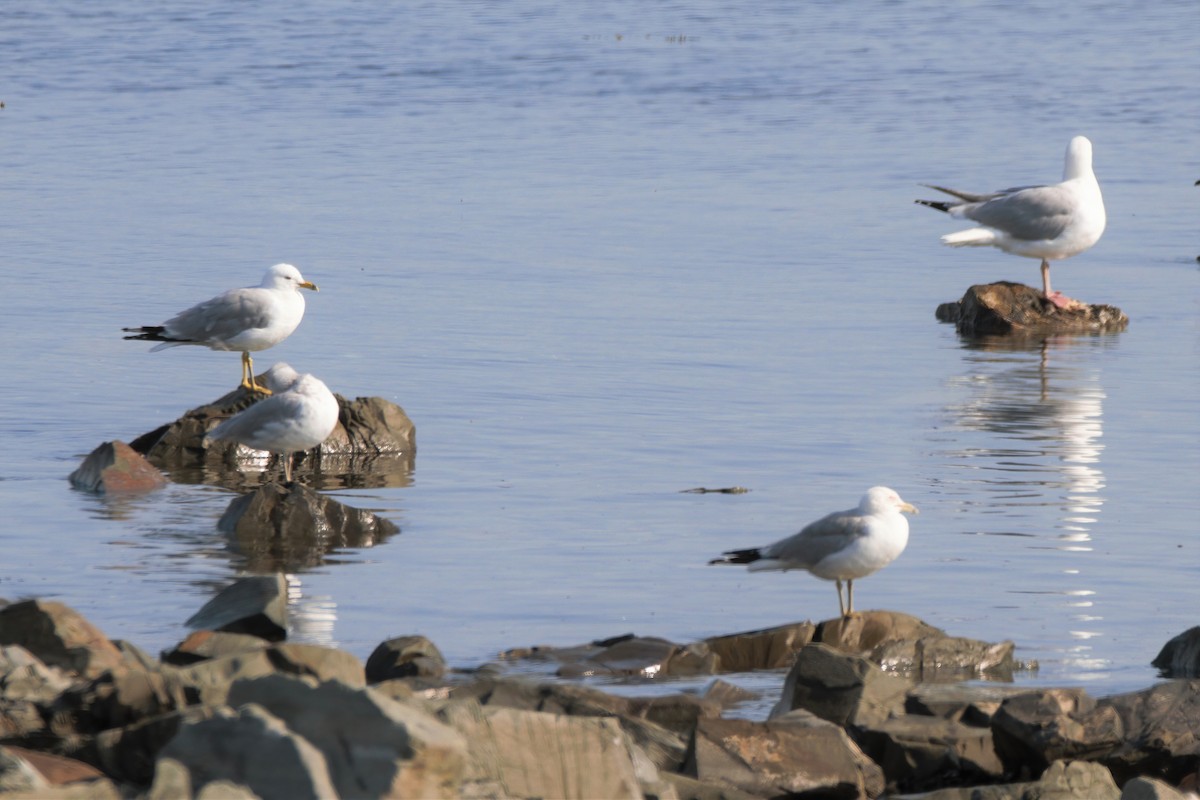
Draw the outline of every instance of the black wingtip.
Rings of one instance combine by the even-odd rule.
[[[949,202],[923,200],[919,199],[914,201],[915,204],[926,206],[945,213],[949,213],[951,205]]]
[[[728,551],[724,553],[722,558],[714,559],[707,563],[711,564],[748,564],[760,560],[762,557],[759,548],[751,548],[751,549]]]

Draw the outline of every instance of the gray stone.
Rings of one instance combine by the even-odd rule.
[[[1047,689],[1020,694],[1004,700],[992,719],[991,724],[996,750],[1009,773],[1016,776],[1031,778],[1041,773],[1053,761],[1071,759],[1094,759],[1112,752],[1124,739],[1124,726],[1115,710],[1110,707],[1101,707],[1082,689]]]
[[[445,660],[435,645],[424,636],[415,635],[392,638],[378,645],[369,657],[366,664],[367,681],[372,684],[396,678],[421,677],[441,678],[446,670]]]
[[[1165,678],[1192,678],[1200,676],[1200,626],[1196,626],[1174,637],[1166,643],[1152,662],[1152,666],[1157,667]]]
[[[1152,777],[1136,777],[1126,782],[1122,789],[1120,800],[1189,800],[1188,796],[1167,783]]]
[[[1090,305],[1079,303],[1076,307],[1058,308],[1045,299],[1042,292],[1022,284],[1002,281],[996,283],[971,286],[959,301],[941,304],[935,313],[938,320],[954,324],[960,334],[968,336],[991,335],[1042,335],[1050,333],[1086,333],[1123,331],[1128,325],[1128,317],[1118,308],[1107,305]]]
[[[801,622],[760,630],[738,633],[705,639],[704,643],[718,659],[719,672],[744,672],[756,670],[779,669],[790,667],[799,649],[813,640],[817,625],[810,622]]]
[[[985,727],[977,727],[935,717],[906,715],[901,717],[879,721],[857,732],[856,739],[864,753],[882,768],[889,790],[912,791],[934,788],[948,784],[966,785],[994,782],[1003,777],[1003,767],[994,749],[991,730]]]
[[[1113,724],[1115,742],[1101,758],[1119,784],[1139,775],[1153,775],[1176,784],[1195,771],[1200,760],[1200,679],[1163,682],[1141,691],[1107,697],[1097,701],[1096,714],[1111,713],[1119,719]]]
[[[169,650],[163,651],[161,661],[175,666],[185,666],[209,659],[244,653],[269,648],[273,642],[250,634],[208,630],[198,630],[187,636],[181,643]]]
[[[29,600],[0,607],[0,645],[19,645],[49,666],[59,667],[90,679],[123,663],[123,655],[99,630],[74,610],[56,601]]]
[[[1035,691],[1027,687],[991,684],[985,685],[972,685],[956,683],[921,683],[908,692],[905,703],[905,709],[908,714],[913,714],[938,717],[975,726],[989,726],[992,718],[1004,700],[1010,697]]]
[[[173,675],[190,690],[196,702],[213,705],[225,704],[230,686],[236,680],[266,676],[276,673],[276,666],[269,658],[265,649],[202,661],[186,667],[164,667],[163,672]]]
[[[80,755],[101,768],[108,776],[143,787],[154,779],[159,752],[176,736],[182,726],[208,720],[228,710],[221,706],[193,705],[178,710],[143,719],[122,727],[112,728],[98,732],[89,743],[80,748]]]
[[[798,708],[805,709],[839,726],[865,726],[902,712],[906,692],[913,684],[907,679],[887,674],[865,657],[839,652],[824,644],[810,644],[801,649],[796,661],[787,676],[781,698],[771,713],[772,719]]]
[[[236,633],[242,633],[273,641],[280,641],[286,637],[287,625],[287,586],[285,577],[281,572],[271,575],[243,577],[223,589],[185,623],[188,627]]]
[[[69,477],[72,486],[79,490],[107,494],[123,494],[144,492],[164,487],[168,482],[165,476],[140,454],[122,441],[111,441],[99,445]]]
[[[337,681],[353,688],[362,688],[366,686],[365,670],[361,661],[351,653],[339,649],[315,645],[291,643],[281,643],[268,648],[265,652],[272,665],[281,674],[312,677],[319,681]]]

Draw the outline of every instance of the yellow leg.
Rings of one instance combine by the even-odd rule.
[[[252,360],[248,352],[242,352],[242,379],[241,386],[251,392],[271,396],[271,391],[265,387],[260,386],[255,382],[253,372]]]

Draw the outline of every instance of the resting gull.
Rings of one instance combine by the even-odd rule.
[[[123,338],[159,342],[151,351],[182,345],[202,345],[214,350],[242,352],[242,386],[253,393],[270,394],[270,390],[257,384],[254,379],[252,363],[249,353],[267,349],[285,340],[299,325],[305,310],[305,301],[299,289],[319,290],[315,284],[304,280],[297,268],[289,264],[277,264],[267,271],[260,286],[230,290],[186,310],[160,325],[122,329],[132,335]]]
[[[728,551],[709,564],[746,564],[751,571],[804,569],[819,578],[836,581],[841,615],[845,617],[853,614],[853,581],[871,574],[890,563],[902,553],[908,541],[909,525],[902,512],[918,513],[915,507],[901,499],[897,492],[887,487],[877,486],[868,490],[856,508],[832,513],[806,526],[799,532],[766,547]],[[847,594],[843,601],[842,580],[847,581]]]
[[[952,216],[977,222],[982,226],[942,236],[940,241],[949,246],[993,246],[1011,254],[1040,259],[1044,296],[1058,307],[1069,306],[1073,301],[1051,290],[1048,261],[1068,258],[1086,251],[1099,240],[1106,227],[1106,216],[1100,189],[1092,168],[1092,144],[1085,136],[1076,136],[1070,142],[1066,152],[1063,181],[1055,185],[1017,187],[986,194],[977,194],[928,184],[924,185],[955,197],[955,201],[918,200],[914,202],[948,213]]]

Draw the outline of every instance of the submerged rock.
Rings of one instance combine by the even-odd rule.
[[[132,493],[150,491],[166,485],[168,481],[163,474],[144,457],[124,442],[112,441],[102,444],[89,454],[78,468],[70,474],[69,480],[76,489],[104,494],[111,493]]]
[[[1002,281],[996,283],[971,286],[959,301],[941,304],[937,309],[936,316],[939,321],[955,324],[959,333],[968,336],[998,334],[1002,335],[1115,332],[1124,330],[1128,325],[1128,317],[1117,307],[1102,304],[1090,305],[1080,303],[1062,309],[1047,301],[1041,292],[1023,284]]]

